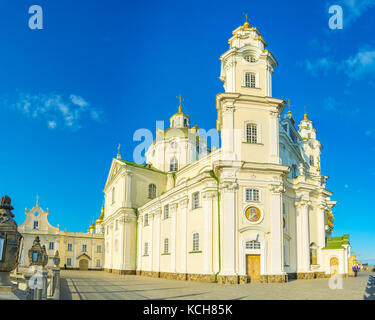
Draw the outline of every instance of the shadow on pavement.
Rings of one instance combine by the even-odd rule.
[[[375,300],[375,277],[371,275],[370,274],[368,281],[367,286],[365,290],[365,291],[367,295],[364,295],[364,300]]]
[[[72,300],[72,295],[69,289],[69,287],[66,279],[64,278],[60,278],[60,295],[61,293],[60,299],[63,300]]]

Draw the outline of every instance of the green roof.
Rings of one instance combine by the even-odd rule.
[[[136,167],[153,171],[158,173],[167,174],[166,172],[160,170],[155,168],[148,164],[140,164],[130,161],[120,159],[116,159],[126,164],[131,166]]]
[[[349,245],[349,235],[347,234],[340,237],[327,237],[326,240],[326,246],[322,249],[344,249],[343,245]]]

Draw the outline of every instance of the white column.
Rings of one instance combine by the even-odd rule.
[[[119,270],[124,270],[125,268],[125,250],[126,250],[124,241],[125,235],[125,224],[126,224],[124,216],[119,219],[120,226],[119,235],[120,233],[119,255],[120,259],[119,260]]]
[[[126,201],[125,203],[125,207],[130,208],[132,208],[131,193],[131,186],[132,174],[129,169],[128,171],[127,169],[126,174],[126,182],[125,197]]]
[[[187,216],[188,202],[188,198],[184,198],[180,203],[181,213],[181,224],[182,228],[181,233],[181,273],[187,273]]]
[[[323,265],[323,257],[322,250],[325,246],[325,213],[327,209],[327,206],[323,204],[320,204],[317,211],[317,230],[318,234],[317,239],[317,248],[318,246],[317,253],[317,262],[320,266],[322,269]]]
[[[223,155],[222,153],[223,160],[235,160],[234,147],[235,143],[234,142],[234,109],[233,102],[229,101],[231,102],[226,102],[223,106],[223,118],[222,141],[222,147]]]
[[[203,192],[204,206],[204,249],[203,253],[204,255],[204,274],[213,274],[212,257],[212,232],[213,200],[216,195],[216,191],[209,191],[204,193]]]
[[[125,217],[124,236],[124,255],[125,253],[124,260],[124,265],[123,269],[128,270],[132,270],[132,266],[131,259],[132,261],[131,252],[132,243],[131,234],[131,226],[133,219],[134,218],[127,217],[126,219]]]
[[[279,113],[276,111],[271,111],[270,114],[270,136],[269,134],[270,140],[270,162],[273,163],[280,164],[279,149]]]
[[[153,251],[153,258],[155,259],[155,263],[152,270],[156,272],[160,272],[160,221],[161,209],[157,209],[154,214],[154,227],[153,229],[155,233],[155,242],[153,246],[154,250]]]
[[[143,253],[142,238],[143,222],[143,218],[144,217],[140,216],[138,218],[138,226],[137,243],[138,241],[137,248],[137,270],[142,270],[142,257]]]
[[[149,257],[150,261],[149,266],[149,271],[152,271],[153,269],[154,248],[153,233],[153,223],[154,215],[155,214],[151,213],[149,215],[149,237],[150,241],[149,246]]]
[[[284,273],[283,262],[283,239],[282,206],[282,199],[281,194],[284,190],[283,186],[278,185],[271,185],[269,189],[270,189],[271,193],[271,275],[279,275]]]
[[[95,266],[94,257],[94,244],[95,246],[93,239],[91,239],[91,260],[90,262],[92,270]]]
[[[298,202],[296,202],[297,210],[297,272],[302,273],[310,272],[310,252],[309,229],[309,206],[311,202],[306,200],[301,200]]]
[[[74,237],[73,239],[73,254],[72,263],[72,267],[76,267],[76,260],[77,256],[76,251],[76,242]]]
[[[222,264],[222,268],[221,275],[236,275],[236,210],[235,191],[239,185],[234,182],[223,182],[221,188],[223,196],[222,223]]]
[[[171,240],[171,271],[169,272],[175,273],[176,271],[176,232],[177,212],[177,205],[175,202],[174,204],[170,204],[170,210],[171,216],[172,222],[171,220],[172,225]]]

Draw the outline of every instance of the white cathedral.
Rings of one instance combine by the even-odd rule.
[[[104,269],[109,272],[124,274],[134,274],[183,280],[214,281],[221,283],[284,282],[292,278],[305,279],[325,277],[335,274],[348,275],[350,248],[348,234],[341,237],[331,237],[334,219],[331,211],[337,202],[331,200],[332,192],[326,189],[327,176],[321,174],[320,161],[322,146],[317,138],[313,123],[305,114],[297,129],[291,110],[281,119],[286,101],[272,97],[272,76],[277,63],[275,57],[266,48],[267,44],[258,29],[247,22],[233,31],[233,35],[229,40],[229,50],[222,55],[220,80],[224,83],[224,92],[216,95],[217,120],[216,126],[221,135],[222,147],[209,149],[197,126],[191,127],[189,116],[182,112],[181,101],[177,113],[170,118],[170,128],[157,131],[156,139],[146,152],[147,164],[139,164],[121,159],[120,153],[112,162],[104,190],[105,196],[104,226],[105,238],[105,256]]]

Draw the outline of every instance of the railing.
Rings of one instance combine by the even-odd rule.
[[[60,268],[54,268],[50,270],[38,268],[33,271],[22,274],[11,274],[11,281],[16,284],[19,290],[25,291],[25,300],[60,300]]]

